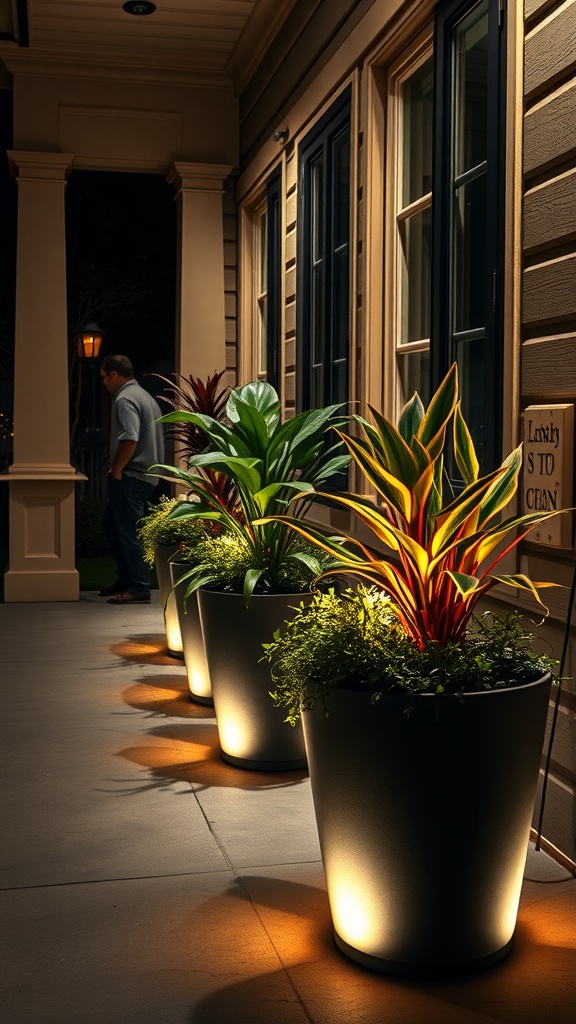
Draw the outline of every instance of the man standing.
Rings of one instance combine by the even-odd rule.
[[[156,422],[162,413],[156,401],[136,382],[131,361],[125,355],[110,355],[103,360],[100,375],[106,390],[114,398],[111,417],[110,460],[107,507],[104,514],[103,531],[111,553],[117,565],[117,582],[100,591],[101,596],[108,596],[111,604],[150,603],[150,585],[148,573],[143,557],[143,546],[136,532],[137,524],[145,512],[158,481],[147,473],[152,465],[164,462],[164,441],[162,425]]]

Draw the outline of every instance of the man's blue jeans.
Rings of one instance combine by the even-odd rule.
[[[137,523],[145,515],[156,485],[123,473],[121,481],[108,477],[108,499],[103,521],[103,531],[111,554],[117,565],[117,581],[121,589],[135,595],[149,594],[150,584],[148,572],[143,556],[143,545],[136,532]]]

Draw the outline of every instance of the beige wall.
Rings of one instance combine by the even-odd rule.
[[[178,160],[236,165],[238,157],[238,126],[237,103],[231,89],[125,81],[112,81],[78,77],[52,78],[34,75],[16,75],[14,83],[14,149],[39,151],[63,151],[75,154],[74,166],[101,169],[157,171],[167,173],[172,163]]]
[[[351,394],[362,401],[368,399],[391,415],[393,396],[384,386],[386,321],[393,296],[385,287],[386,149],[386,68],[399,57],[407,44],[431,38],[434,2],[390,3],[355,5],[347,22],[339,28],[339,45],[334,48],[329,36],[308,40],[306,24],[302,24],[299,56],[302,85],[290,96],[291,67],[262,68],[260,79],[274,81],[280,88],[262,100],[241,97],[241,153],[248,154],[239,167],[238,196],[240,207],[239,363],[244,379],[254,374],[251,302],[253,255],[251,251],[251,213],[263,196],[266,180],[276,166],[281,165],[283,186],[282,397],[286,416],[294,413],[296,385],[298,143],[346,85],[352,84],[353,244],[351,350]],[[576,195],[576,91],[573,74],[576,45],[576,1],[526,0],[529,33],[524,46],[523,4],[508,4],[505,267],[505,329],[503,450],[508,451],[520,440],[522,406],[534,401],[576,400],[576,339],[572,328],[576,319],[576,255],[574,251]],[[576,690],[573,680],[565,684],[543,835],[576,861],[574,790],[576,779]],[[565,588],[550,591],[550,616],[542,635],[543,646],[560,657],[565,635],[568,598],[574,565],[573,553],[530,543],[511,560],[510,570],[525,569],[536,579],[558,581]],[[344,514],[322,510],[326,526],[338,530],[354,530]],[[576,673],[574,636],[568,650],[566,673]],[[271,128],[288,129],[288,140],[280,145],[273,141]],[[502,596],[502,609],[522,602]],[[542,281],[539,296],[533,291],[538,278]]]

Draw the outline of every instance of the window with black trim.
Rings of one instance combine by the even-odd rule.
[[[484,472],[501,462],[503,313],[501,296],[504,235],[505,19],[500,0],[453,0],[440,6],[436,16],[434,45],[435,65],[431,349],[433,383],[438,383],[454,360],[458,363],[463,407]]]
[[[394,371],[394,386],[386,391],[396,396],[395,417],[416,389],[426,402],[454,360],[458,363],[463,406],[484,472],[501,462],[503,329],[502,274],[504,243],[505,18],[500,0],[445,0],[436,7],[434,35],[423,33],[388,67],[387,163],[386,366]],[[456,468],[448,466],[457,487]]]
[[[298,223],[298,409],[317,408],[349,399],[350,274],[350,89],[347,89],[304,139],[299,150],[299,171],[300,205]]]

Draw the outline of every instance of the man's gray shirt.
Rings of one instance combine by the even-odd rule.
[[[164,462],[164,439],[163,426],[155,421],[162,416],[162,411],[153,397],[134,380],[129,380],[116,393],[112,408],[110,450],[110,465],[113,463],[120,441],[128,440],[137,442],[134,454],[123,472],[151,483],[157,483],[155,478],[147,475],[147,471],[152,465]]]

